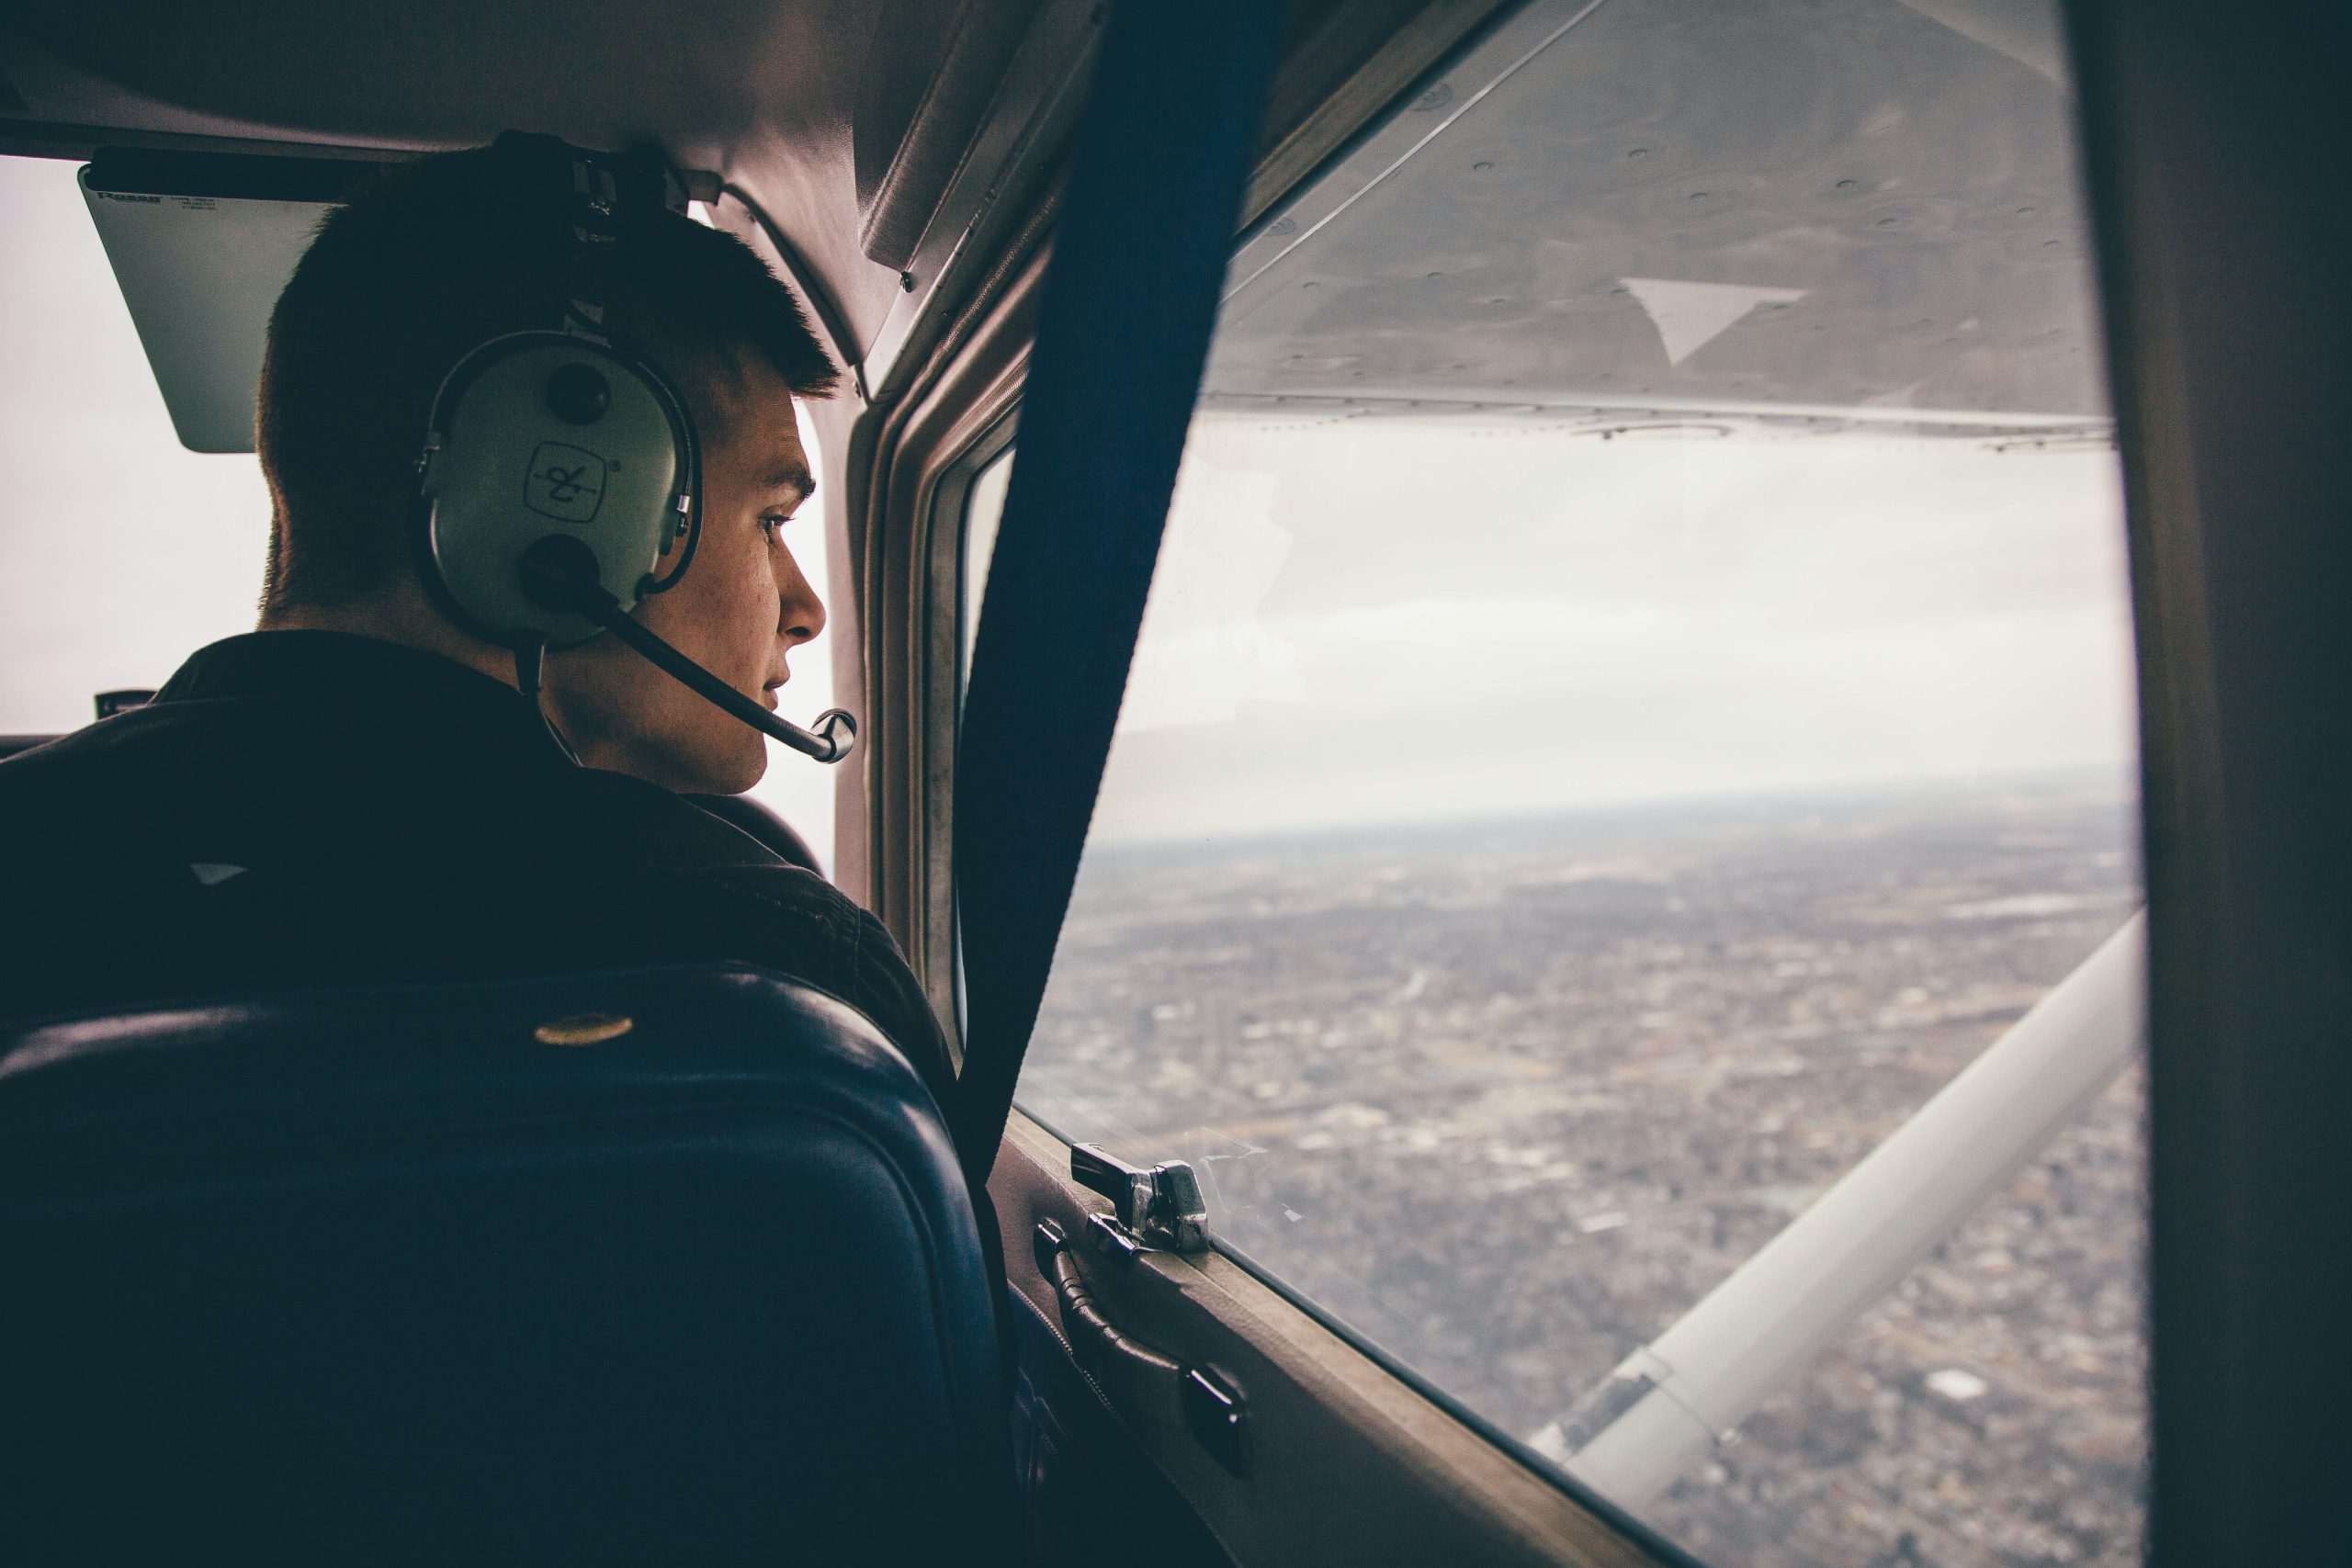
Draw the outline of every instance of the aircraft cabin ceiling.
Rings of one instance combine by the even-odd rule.
[[[861,343],[870,342],[901,293],[898,265],[908,222],[868,237],[868,220],[914,118],[952,50],[958,56],[966,135],[987,104],[970,102],[976,79],[990,86],[1047,0],[415,0],[401,5],[285,0],[88,0],[69,6],[9,3],[0,13],[0,143],[18,152],[51,146],[73,156],[138,133],[163,133],[180,145],[265,143],[411,151],[480,144],[508,127],[550,131],[584,145],[615,148],[653,140],[683,165],[715,171],[753,193],[785,227]],[[935,150],[916,174],[944,179]]]
[[[1237,259],[1206,390],[1213,404],[1320,401],[1367,413],[1404,402],[1495,408],[1740,411],[1997,415],[1979,427],[2098,426],[2104,414],[2066,87],[2048,6],[1997,0],[1537,0],[1499,23],[1413,103],[1268,217]],[[1035,154],[993,130],[1007,95],[1048,96],[1079,72],[1090,6],[1080,0],[464,0],[321,5],[312,0],[98,0],[44,6],[10,0],[0,13],[0,150],[67,152],[159,133],[182,145],[424,149],[480,143],[508,126],[553,131],[589,146],[658,141],[684,165],[717,172],[760,200],[831,298],[815,302],[865,356],[893,354],[955,238],[984,195],[943,199],[962,164]],[[1412,0],[1301,0],[1272,126],[1293,124],[1378,41],[1425,8]]]
[[[1016,164],[1026,175],[1051,163],[1091,55],[1094,0],[0,0],[0,152],[81,157],[102,146],[261,151],[413,152],[479,144],[509,128],[554,132],[581,144],[612,149],[654,141],[683,166],[715,173],[759,201],[827,297],[810,301],[857,360],[893,355],[969,222],[1004,194],[997,176]],[[1440,49],[1501,1],[1430,6],[1423,0],[1292,0],[1287,54],[1267,117],[1271,133],[1288,130],[1408,24]]]

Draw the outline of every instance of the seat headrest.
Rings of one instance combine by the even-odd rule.
[[[0,1465],[19,1505],[0,1512],[0,1561],[235,1555],[243,1561],[514,1556],[536,1560],[911,1560],[944,1554],[1006,1515],[1011,1479],[991,1294],[969,1198],[935,1107],[909,1063],[854,1009],[815,990],[745,966],[700,964],[548,978],[326,991],[42,1021],[0,1032],[0,1254],[7,1265]]]

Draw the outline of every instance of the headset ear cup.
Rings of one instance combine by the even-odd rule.
[[[603,586],[627,609],[648,586],[666,587],[683,568],[679,539],[680,498],[692,495],[699,457],[677,397],[655,369],[597,342],[560,332],[508,334],[480,346],[451,370],[435,399],[420,477],[421,551],[432,580],[463,623],[481,636],[512,646],[537,641],[561,648],[597,635],[595,623],[536,603],[522,588],[518,564],[529,546],[550,535],[576,540],[594,556]]]

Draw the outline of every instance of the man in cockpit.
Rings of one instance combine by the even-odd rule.
[[[764,739],[607,636],[546,657],[546,722],[517,687],[514,653],[464,629],[420,566],[417,459],[435,393],[452,365],[499,333],[545,327],[561,302],[565,189],[520,176],[516,159],[487,149],[426,158],[386,176],[330,215],[277,305],[270,325],[258,414],[258,455],[275,502],[258,631],[197,650],[148,705],[0,764],[0,813],[17,919],[0,998],[10,1016],[372,981],[551,973],[670,960],[736,959],[786,973],[837,995],[871,1016],[944,1099],[949,1058],[922,992],[885,930],[836,890],[682,796],[741,793],[763,776]],[[792,400],[829,393],[837,375],[789,294],[747,247],[681,215],[660,209],[635,220],[597,259],[606,326],[663,367],[699,430],[704,474],[698,547],[676,588],[647,600],[639,619],[747,698],[769,704],[826,612],[793,558],[786,529],[813,490]]]

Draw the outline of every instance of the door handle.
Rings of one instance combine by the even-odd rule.
[[[1053,1219],[1039,1220],[1032,1239],[1039,1271],[1055,1291],[1060,1320],[1074,1359],[1116,1404],[1147,1411],[1165,1425],[1181,1424],[1223,1468],[1238,1478],[1249,1475],[1251,1463],[1251,1435],[1247,1399],[1235,1382],[1209,1365],[1187,1365],[1120,1328],[1106,1314],[1084,1277],[1067,1232]]]
[[[1112,1201],[1119,1249],[1130,1255],[1142,1248],[1193,1252],[1207,1248],[1207,1213],[1201,1187],[1189,1163],[1169,1161],[1148,1168],[1129,1165],[1093,1144],[1080,1144],[1070,1150],[1070,1175],[1075,1181]],[[1104,1221],[1098,1215],[1093,1222],[1100,1227]]]

